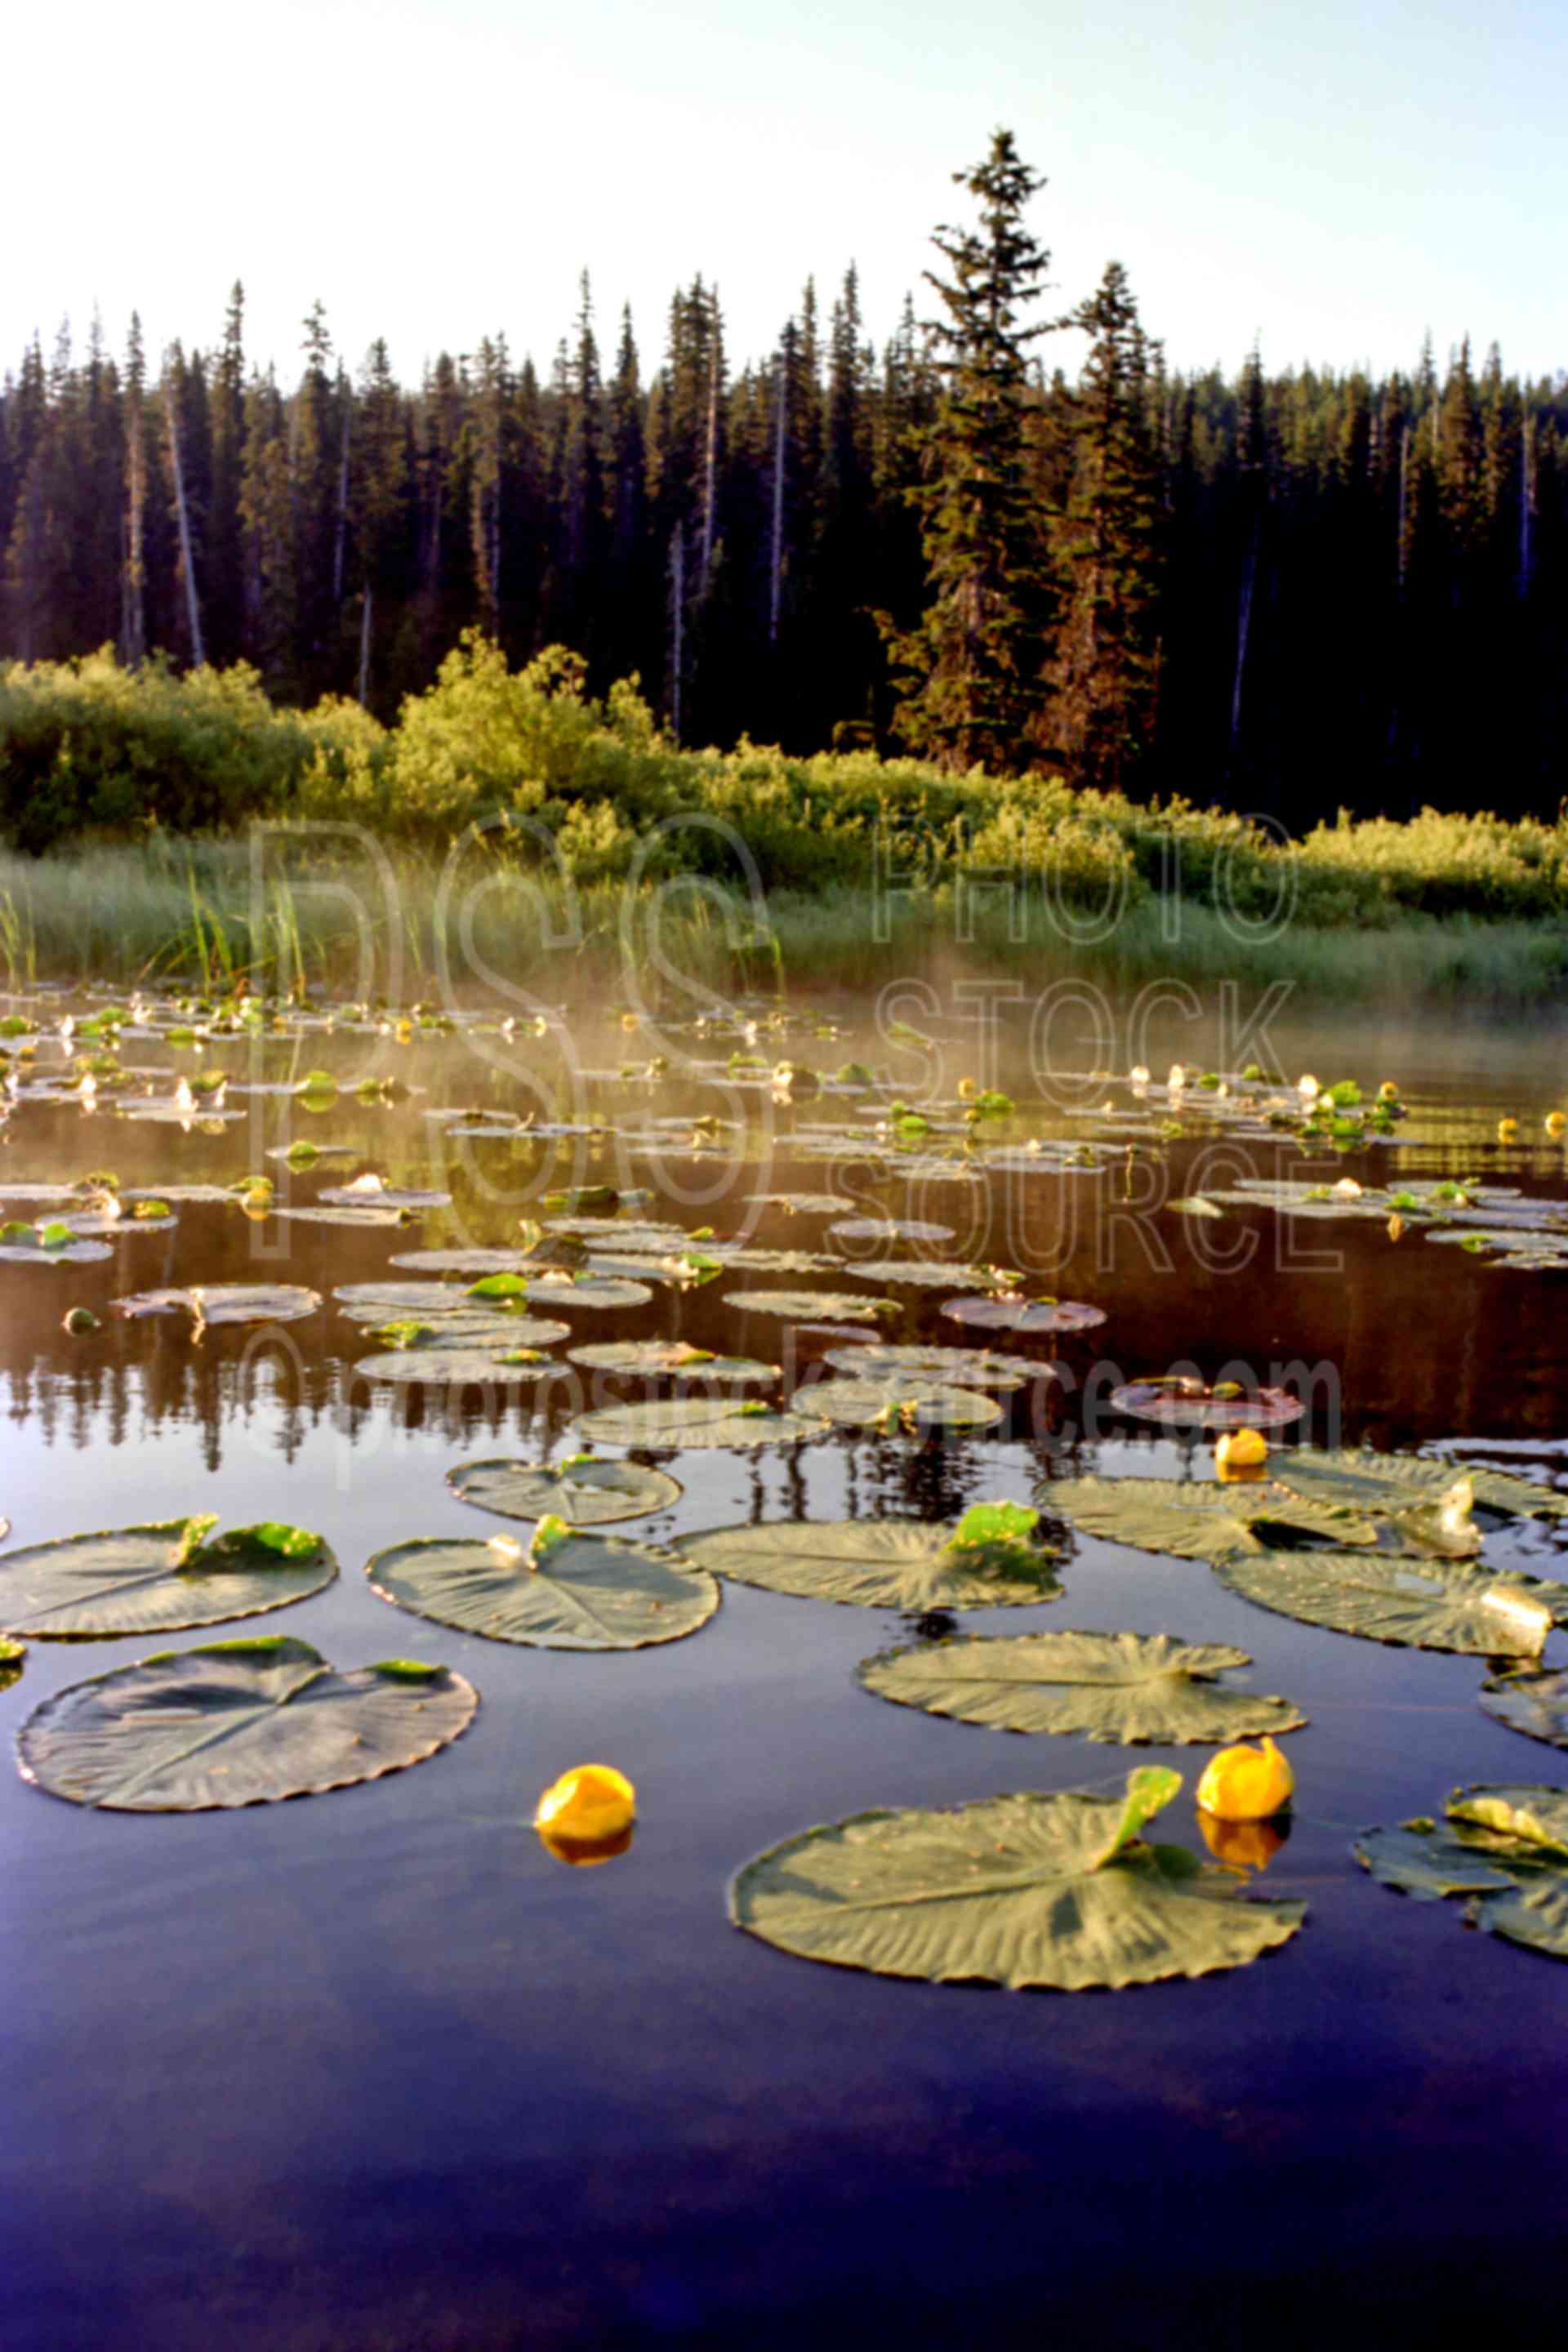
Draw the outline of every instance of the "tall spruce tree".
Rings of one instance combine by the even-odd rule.
[[[1064,611],[1056,705],[1050,722],[1054,748],[1066,757],[1075,781],[1112,789],[1124,788],[1152,735],[1158,666],[1161,470],[1149,392],[1150,355],[1125,270],[1113,260],[1094,296],[1073,313],[1069,322],[1093,336],[1075,401],[1077,458],[1067,509],[1058,538]]]
[[[985,162],[953,176],[980,204],[980,229],[938,228],[933,240],[952,269],[951,278],[926,272],[946,315],[931,324],[942,390],[936,417],[924,437],[922,478],[911,494],[921,518],[928,602],[921,624],[909,633],[883,625],[906,689],[895,713],[895,728],[910,748],[961,772],[978,762],[1002,772],[1017,772],[1028,759],[1027,731],[1046,697],[1055,607],[1027,450],[1028,345],[1047,326],[1023,324],[1023,314],[1040,294],[1049,257],[1024,224],[1028,200],[1044,183],[1019,159],[1011,131],[997,130]]]

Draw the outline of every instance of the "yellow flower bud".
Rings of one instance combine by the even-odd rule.
[[[535,1829],[574,1841],[601,1841],[615,1838],[629,1828],[635,1817],[636,1795],[632,1782],[614,1768],[601,1764],[585,1764],[563,1773],[541,1797],[534,1819]]]
[[[1396,1084],[1391,1080],[1383,1082],[1378,1090],[1379,1099],[1390,1103],[1399,1099],[1399,1089]]]
[[[1562,1111],[1554,1111],[1547,1115],[1544,1122],[1545,1133],[1553,1139],[1562,1138],[1568,1125],[1568,1119]]]
[[[1243,1743],[1222,1749],[1211,1760],[1201,1778],[1196,1794],[1199,1808],[1227,1821],[1266,1820],[1281,1811],[1289,1802],[1294,1788],[1293,1770],[1270,1737],[1265,1737],[1260,1749]]]
[[[1215,1444],[1215,1456],[1216,1468],[1222,1477],[1228,1472],[1258,1467],[1266,1462],[1268,1455],[1267,1441],[1256,1428],[1247,1427],[1221,1434]]]
[[[1510,1144],[1516,1141],[1518,1137],[1518,1121],[1510,1116],[1499,1119],[1497,1129],[1497,1138],[1500,1143]]]

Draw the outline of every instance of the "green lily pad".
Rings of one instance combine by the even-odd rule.
[[[967,1431],[992,1426],[1002,1418],[1003,1409],[991,1395],[905,1377],[881,1380],[838,1378],[798,1389],[793,1401],[837,1423],[859,1427],[874,1427],[888,1434]]]
[[[1559,1748],[1568,1748],[1568,1672],[1560,1668],[1506,1673],[1483,1684],[1479,1701],[1486,1712],[1513,1730]]]
[[[730,1915],[734,1924],[782,1949],[819,1961],[899,1977],[1079,1990],[1200,1976],[1249,1962],[1295,1935],[1304,1920],[1304,1906],[1243,1897],[1234,1873],[1205,1866],[1185,1849],[1120,1840],[1128,1814],[1127,1801],[1080,1791],[1000,1795],[952,1811],[870,1811],[792,1837],[745,1864],[731,1885]]]
[[[317,1593],[336,1577],[337,1560],[320,1537],[271,1521],[206,1540],[216,1520],[208,1514],[68,1538],[0,1555],[0,1624],[14,1633],[47,1638],[83,1638],[180,1630],[265,1612]]]
[[[164,1653],[60,1691],[35,1709],[18,1737],[18,1765],[24,1779],[67,1801],[109,1811],[184,1811],[250,1805],[353,1785],[422,1761],[453,1741],[471,1720],[479,1700],[471,1684],[447,1669],[393,1660],[341,1674],[307,1643],[290,1638],[218,1643],[182,1653]]]
[[[526,1520],[558,1517],[574,1527],[585,1528],[642,1516],[670,1507],[683,1492],[679,1482],[663,1470],[630,1462],[581,1455],[550,1467],[496,1458],[460,1465],[447,1473],[447,1484],[459,1499],[499,1516]]]
[[[1215,1562],[1215,1571],[1229,1589],[1271,1611],[1336,1632],[1394,1644],[1479,1655],[1536,1655],[1552,1622],[1568,1622],[1568,1586],[1515,1575],[1505,1577],[1467,1560],[1423,1559],[1382,1550],[1235,1553]]]
[[[64,1220],[56,1220],[38,1226],[15,1222],[0,1225],[0,1262],[60,1265],[79,1265],[101,1262],[113,1256],[113,1248],[108,1242],[75,1232]]]
[[[1542,1786],[1508,1785],[1455,1790],[1447,1800],[1445,1821],[1416,1820],[1394,1829],[1369,1829],[1352,1844],[1356,1857],[1380,1884],[1424,1902],[1464,1895],[1466,1923],[1555,1958],[1568,1959],[1568,1791]]]
[[[1216,1561],[1237,1552],[1252,1553],[1316,1543],[1344,1549],[1377,1543],[1375,1522],[1335,1503],[1301,1497],[1265,1482],[1184,1482],[1139,1478],[1086,1478],[1048,1481],[1035,1490],[1042,1509],[1065,1518],[1083,1532],[1109,1540],[1175,1557]]]
[[[114,1311],[125,1318],[137,1318],[163,1314],[187,1314],[196,1324],[230,1325],[291,1322],[308,1316],[321,1305],[320,1295],[302,1286],[280,1285],[258,1286],[217,1284],[146,1292],[112,1300]]]
[[[1021,1543],[958,1546],[953,1527],[905,1520],[867,1519],[832,1522],[773,1521],[715,1528],[679,1538],[682,1553],[726,1579],[797,1597],[909,1612],[1037,1604],[1061,1598],[1050,1549]]]
[[[968,1637],[893,1650],[863,1662],[856,1675],[864,1687],[889,1700],[963,1721],[1021,1733],[1076,1734],[1101,1743],[1176,1745],[1227,1741],[1290,1731],[1307,1720],[1288,1700],[1222,1685],[1216,1676],[1251,1663],[1247,1653],[1226,1644],[1184,1645],[1167,1635],[1053,1631],[1016,1636]]]
[[[716,1356],[679,1341],[646,1340],[592,1344],[568,1350],[571,1361],[589,1369],[629,1375],[678,1377],[707,1383],[773,1384],[781,1378],[780,1367],[750,1359]]]
[[[566,1376],[562,1360],[544,1355],[528,1337],[527,1324],[503,1339],[499,1337],[487,1344],[419,1344],[376,1353],[357,1361],[353,1368],[354,1378],[374,1381],[438,1388],[461,1388],[470,1386],[513,1387],[537,1380]],[[542,1329],[555,1331],[559,1327],[543,1325]]]
[[[823,1359],[829,1367],[856,1380],[907,1380],[969,1389],[1017,1390],[1034,1377],[1051,1375],[1054,1368],[983,1350],[931,1346],[868,1344],[830,1348]]]
[[[1454,1460],[1348,1450],[1323,1454],[1294,1449],[1270,1464],[1276,1480],[1301,1495],[1374,1514],[1397,1512],[1414,1507],[1438,1503],[1460,1478],[1468,1478],[1476,1505],[1507,1515],[1546,1518],[1568,1517],[1568,1497],[1525,1478]]]
[[[739,1311],[763,1314],[791,1320],[873,1322],[897,1311],[891,1302],[854,1294],[833,1292],[750,1291],[729,1295],[724,1303]]]
[[[731,1398],[700,1396],[605,1408],[584,1416],[578,1425],[585,1442],[633,1447],[667,1447],[685,1449],[745,1448],[818,1437],[826,1434],[831,1424],[817,1415],[742,1402]]]
[[[1082,1301],[1035,1300],[994,1296],[982,1297],[956,1297],[944,1301],[939,1310],[944,1317],[978,1328],[1003,1331],[1020,1337],[1040,1337],[1083,1331],[1105,1324],[1106,1311]]]
[[[894,1242],[947,1242],[954,1238],[954,1229],[944,1224],[911,1220],[864,1218],[846,1218],[829,1226],[829,1236],[843,1242],[878,1241],[890,1244]]]
[[[537,1647],[599,1651],[635,1649],[670,1642],[696,1633],[718,1610],[721,1593],[715,1580],[677,1554],[619,1538],[566,1528],[542,1519],[531,1547],[503,1535],[489,1538],[438,1538],[405,1543],[374,1556],[367,1569],[373,1587],[383,1598],[416,1614],[495,1640]]]
[[[1189,1377],[1176,1376],[1127,1383],[1112,1391],[1107,1402],[1114,1411],[1161,1423],[1209,1430],[1228,1430],[1249,1427],[1260,1430],[1290,1425],[1304,1417],[1306,1405],[1282,1390],[1269,1387],[1243,1391],[1228,1382],[1210,1387]]]

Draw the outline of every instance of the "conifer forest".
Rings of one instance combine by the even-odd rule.
[[[805,284],[769,352],[731,351],[721,289],[697,274],[672,296],[658,350],[639,349],[629,313],[605,315],[584,272],[576,318],[542,364],[496,331],[401,383],[381,341],[361,357],[340,352],[321,303],[308,310],[297,375],[253,362],[238,283],[214,333],[149,350],[135,315],[118,351],[100,327],[28,343],[0,389],[0,662],[62,661],[111,643],[122,664],[250,665],[275,701],[352,698],[388,722],[468,627],[493,637],[514,665],[555,644],[581,656],[595,692],[634,673],[673,741],[911,752],[957,770],[1037,771],[1140,796],[1176,791],[1307,827],[1339,807],[1403,817],[1426,806],[1554,817],[1568,734],[1568,375],[1525,382],[1469,336],[1386,376],[1251,351],[1235,369],[1169,367],[1159,331],[1180,310],[1180,287],[1163,287],[1149,316],[1114,260],[1092,289],[1048,286],[1048,194],[1000,131],[933,238],[931,271],[879,343],[853,265],[832,289]]]

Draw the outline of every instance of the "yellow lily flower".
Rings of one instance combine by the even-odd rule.
[[[1216,1469],[1222,1479],[1228,1474],[1246,1469],[1255,1469],[1266,1462],[1268,1451],[1266,1439],[1256,1428],[1247,1427],[1222,1433],[1216,1442],[1215,1454]]]
[[[634,1784],[616,1769],[603,1764],[585,1764],[563,1773],[542,1796],[533,1820],[536,1830],[575,1842],[609,1840],[630,1829],[637,1808]]]
[[[1270,1737],[1265,1737],[1260,1749],[1242,1743],[1220,1750],[1211,1760],[1201,1778],[1196,1794],[1199,1808],[1226,1821],[1266,1821],[1288,1805],[1294,1789],[1293,1770]]]

